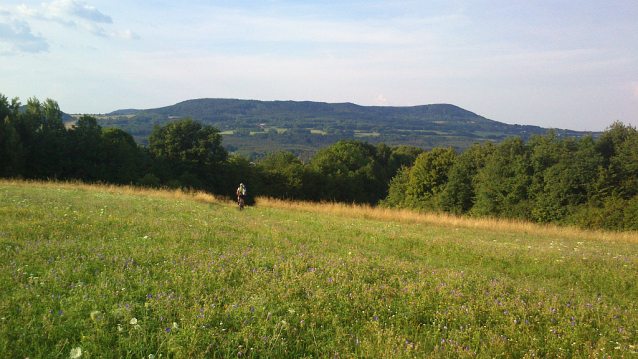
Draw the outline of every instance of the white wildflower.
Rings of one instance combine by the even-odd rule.
[[[137,325],[138,321],[134,316],[130,321],[130,324],[133,325]]]
[[[76,347],[78,348],[72,348],[70,352],[70,357],[71,359],[75,359],[80,358],[82,354],[82,350],[81,347]]]

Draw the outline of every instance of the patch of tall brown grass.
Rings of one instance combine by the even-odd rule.
[[[394,209],[362,205],[326,202],[317,203],[294,201],[287,201],[263,197],[259,197],[256,202],[256,206],[294,210],[300,210],[341,216],[408,223],[427,224],[438,226],[487,230],[499,232],[514,232],[534,235],[593,240],[638,242],[638,232],[616,232],[596,230],[587,230],[574,227],[551,225],[544,225],[516,220],[488,218],[474,218],[441,213],[423,213],[405,209]]]

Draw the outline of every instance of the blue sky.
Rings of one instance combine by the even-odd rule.
[[[10,98],[19,97],[23,103],[30,97],[57,99],[63,111],[71,113],[103,113],[126,108],[156,108],[195,98],[232,98],[266,100],[300,100],[398,106],[450,103],[494,120],[506,123],[598,131],[617,121],[638,126],[638,1],[347,1],[148,1],[64,0],[44,1],[4,0],[0,5],[0,93]]]

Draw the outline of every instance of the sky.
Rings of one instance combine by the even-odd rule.
[[[410,106],[443,103],[456,105],[492,120],[507,123],[600,132],[616,121],[638,126],[638,1],[567,0],[443,1],[265,0],[261,1],[63,0],[45,1],[3,0],[0,4],[0,94],[26,102],[30,97],[55,99],[64,112],[97,114],[122,109],[145,109],[167,106],[190,99],[205,98],[349,102],[365,106]]]

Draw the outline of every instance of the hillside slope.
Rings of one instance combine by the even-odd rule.
[[[155,124],[162,124],[172,119],[191,117],[224,131],[226,145],[243,153],[263,153],[275,150],[288,150],[294,152],[313,152],[339,140],[357,138],[374,143],[383,142],[390,145],[410,145],[428,149],[434,147],[454,147],[461,151],[478,142],[489,140],[497,141],[508,136],[519,136],[526,139],[533,134],[543,134],[548,130],[537,126],[510,125],[487,119],[474,113],[450,104],[438,104],[408,107],[397,107],[361,106],[350,103],[334,103],[283,101],[267,101],[224,99],[197,99],[181,102],[171,106],[135,112],[133,116],[108,115],[99,119],[104,127],[112,126],[121,128],[133,134],[139,142],[143,143]],[[557,129],[558,135],[579,137],[588,133]]]
[[[0,327],[0,351],[10,357],[44,357],[55,351],[61,358],[79,350],[86,356],[203,358],[208,357],[480,357],[598,357],[609,352],[625,355],[636,354],[638,319],[635,306],[638,251],[632,243],[590,240],[569,236],[534,236],[528,234],[404,223],[306,211],[295,208],[253,207],[239,213],[235,206],[177,192],[118,192],[118,188],[0,182],[0,218],[4,224],[0,234],[0,308],[3,318]]]

